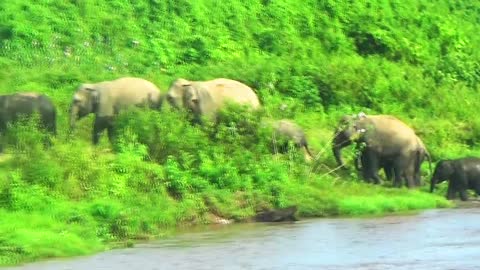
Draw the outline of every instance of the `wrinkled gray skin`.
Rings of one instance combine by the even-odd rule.
[[[274,128],[274,139],[278,142],[283,142],[279,146],[277,150],[281,152],[286,152],[288,149],[288,142],[291,141],[297,148],[301,148],[304,154],[304,159],[308,162],[312,161],[313,157],[309,149],[307,140],[304,132],[302,128],[297,124],[290,120],[283,119],[278,121],[274,122],[273,126]]]
[[[431,179],[431,183],[430,192],[433,192],[436,184],[447,180],[448,181],[447,199],[451,200],[455,198],[458,192],[462,201],[468,200],[467,189],[471,189],[475,191],[477,195],[480,195],[480,158],[472,157],[467,157],[452,160],[440,160],[437,164]]]
[[[422,186],[421,179],[421,173],[420,168],[423,161],[427,160],[429,164],[429,172],[432,176],[431,156],[422,141],[419,137],[417,137],[418,143],[417,147],[418,160],[414,164],[415,167],[413,168],[414,174],[414,182],[415,186]],[[394,176],[394,165],[392,159],[384,159],[379,161],[379,168],[384,170],[385,175],[387,180],[391,181]],[[361,171],[363,166],[362,163],[367,162],[365,159],[366,157],[361,150],[357,155],[355,161],[355,166],[357,171]],[[411,172],[411,169],[407,170]]]
[[[246,85],[238,81],[222,78],[206,81],[190,81],[181,78],[173,81],[166,95],[169,104],[175,108],[182,108],[192,112],[197,122],[201,122],[202,118],[206,117],[211,118],[215,116],[217,111],[223,107],[228,102],[248,105],[255,109],[260,107],[259,99],[254,91]]]
[[[25,92],[23,93],[18,93],[6,95],[0,95],[0,132],[3,133],[7,130],[8,124],[17,121],[19,117],[23,116],[27,117],[32,116],[36,113],[38,113],[40,118],[40,124],[45,130],[53,135],[56,135],[56,110],[55,106],[47,96],[39,93],[29,92]]]
[[[417,137],[412,129],[395,117],[388,115],[371,115],[367,116],[363,114],[356,116],[344,116],[341,120],[336,130],[332,143],[332,150],[339,166],[345,166],[341,156],[341,149],[354,143],[359,147],[363,144],[362,155],[362,170],[363,178],[368,182],[372,181],[376,184],[381,183],[378,172],[382,164],[387,161],[391,161],[391,165],[394,169],[394,187],[400,187],[403,179],[406,182],[408,187],[413,187],[416,173],[415,169],[420,167],[419,163],[420,159],[419,144]]]
[[[158,88],[152,83],[144,79],[131,77],[126,77],[113,80],[90,84],[81,84],[74,95],[70,109],[70,127],[72,131],[75,127],[76,121],[92,113],[96,114],[93,129],[93,144],[98,144],[100,136],[103,130],[107,128],[109,140],[113,141],[113,122],[116,115],[123,109],[133,106],[147,106],[154,109],[159,109],[162,102],[161,94]]]

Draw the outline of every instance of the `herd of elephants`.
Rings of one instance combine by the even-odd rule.
[[[200,124],[202,119],[215,117],[217,111],[229,101],[257,109],[261,107],[258,96],[250,87],[238,81],[222,78],[205,81],[191,81],[184,79],[175,79],[164,95],[152,82],[141,78],[124,77],[114,80],[80,85],[74,94],[70,108],[70,129],[75,128],[75,122],[91,113],[95,114],[93,129],[93,144],[98,144],[101,133],[106,129],[111,141],[113,134],[113,121],[121,110],[130,106],[146,106],[152,109],[160,109],[164,99],[174,108],[188,110]],[[360,113],[355,115],[346,115],[341,118],[335,131],[332,142],[333,153],[339,167],[345,167],[341,154],[342,148],[354,144],[358,150],[355,165],[367,182],[380,183],[379,170],[383,169],[387,179],[393,180],[393,187],[401,187],[403,182],[408,187],[421,186],[421,175],[420,168],[423,161],[428,160],[431,169],[431,157],[424,144],[411,127],[393,116],[387,115],[368,115]],[[52,101],[44,94],[28,92],[0,95],[0,131],[4,132],[9,124],[18,119],[20,115],[29,116],[38,113],[42,125],[46,131],[56,134],[56,108]],[[480,196],[480,158],[465,157],[456,159],[442,160],[438,162],[432,175],[430,191],[433,192],[436,184],[445,181],[449,181],[447,195],[447,199],[454,199],[458,192],[462,200],[468,200],[468,189],[474,190]],[[311,161],[313,157],[309,150],[305,134],[300,126],[290,120],[285,119],[274,122],[274,132],[292,141],[295,146],[303,150],[306,161]]]

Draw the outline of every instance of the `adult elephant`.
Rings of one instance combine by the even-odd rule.
[[[25,117],[29,118],[38,113],[41,127],[53,135],[56,135],[56,107],[47,95],[34,92],[23,92],[21,93],[17,93],[4,95],[0,95],[0,132],[3,133],[7,131],[8,125],[17,122],[21,117]]]
[[[455,198],[458,192],[462,201],[468,200],[467,190],[471,189],[475,191],[477,195],[480,195],[480,158],[472,157],[461,158],[448,160],[440,160],[437,164],[431,179],[431,183],[430,192],[433,192],[436,184],[448,180],[447,199],[451,200]]]
[[[255,92],[248,86],[240,82],[230,79],[220,78],[207,81],[189,81],[185,79],[179,78],[172,83],[166,95],[169,104],[176,108],[183,108],[193,112],[196,121],[200,122],[203,117],[211,118],[228,102],[235,102],[233,103],[248,105],[255,109],[260,108],[260,102]]]
[[[95,116],[93,131],[93,144],[98,144],[100,136],[103,130],[107,128],[109,140],[113,141],[113,122],[116,115],[123,109],[133,106],[147,106],[151,108],[158,109],[161,105],[162,100],[160,90],[151,82],[144,79],[132,77],[125,77],[114,80],[95,83],[88,83],[80,85],[74,95],[70,110],[70,127],[72,131],[75,127],[76,121],[94,112]]]
[[[414,170],[418,165],[419,159],[418,142],[416,134],[411,128],[401,121],[393,116],[387,115],[366,115],[362,113],[356,116],[343,116],[336,130],[332,143],[332,148],[336,161],[339,166],[345,166],[341,156],[341,149],[355,142],[359,148],[362,144],[362,170],[363,176],[367,182],[372,181],[377,184],[381,182],[378,171],[382,162],[390,161],[391,165],[394,169],[394,186],[399,187],[401,186],[402,179],[404,179],[409,187],[414,187]]]
[[[274,129],[274,144],[276,150],[280,152],[284,152],[288,151],[288,145],[291,141],[296,148],[301,148],[304,154],[304,159],[308,162],[312,161],[313,157],[308,146],[308,143],[304,132],[302,128],[297,124],[290,120],[286,119],[281,119],[283,120],[275,121],[273,125]]]

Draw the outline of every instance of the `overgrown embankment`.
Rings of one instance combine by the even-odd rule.
[[[206,222],[206,213],[213,213],[227,218],[243,220],[259,209],[297,204],[302,216],[359,215],[448,206],[443,198],[423,192],[367,185],[358,180],[355,173],[335,171],[329,145],[335,123],[342,114],[357,112],[393,114],[413,126],[424,141],[435,159],[476,153],[480,122],[476,116],[480,75],[478,23],[480,4],[470,1],[377,1],[349,4],[332,1],[304,1],[301,6],[294,0],[250,1],[124,1],[29,1],[0,1],[0,91],[5,93],[25,90],[42,92],[51,96],[58,108],[59,134],[50,149],[43,150],[38,133],[32,125],[18,125],[10,134],[11,145],[1,163],[0,200],[0,265],[48,257],[84,254],[104,249],[108,243],[163,234],[168,229],[180,224]],[[67,132],[68,107],[74,90],[79,83],[105,80],[128,75],[138,76],[154,81],[164,92],[174,78],[203,79],[226,77],[239,80],[257,89],[265,109],[262,115],[253,115],[235,110],[225,113],[226,122],[215,132],[208,126],[202,128],[190,126],[183,115],[170,112],[166,107],[160,112],[127,112],[118,122],[119,136],[113,152],[105,137],[99,147],[91,147],[90,140],[92,118],[82,121],[73,135]],[[315,166],[306,165],[297,153],[273,157],[268,149],[269,130],[259,125],[259,117],[292,118],[304,127],[319,159]]]

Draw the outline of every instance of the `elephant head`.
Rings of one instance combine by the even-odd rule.
[[[192,111],[195,115],[197,115],[201,113],[199,99],[200,101],[199,93],[198,89],[195,88],[191,85],[186,85],[184,89],[183,103],[185,107]]]
[[[73,130],[75,126],[75,122],[80,119],[84,117],[90,113],[95,112],[98,105],[99,95],[99,91],[91,85],[87,84],[82,84],[78,89],[74,95],[72,103],[70,109],[70,128]]]
[[[193,87],[192,86],[191,82],[185,79],[180,78],[176,80],[175,80],[170,87],[166,95],[167,100],[170,105],[177,109],[184,108],[188,105],[185,103],[186,99],[186,92],[188,89],[191,93]]]
[[[366,118],[366,114],[360,113],[359,115],[349,116],[344,116],[340,121],[335,131],[335,134],[332,143],[332,150],[336,160],[338,166],[344,166],[343,160],[341,156],[341,149],[350,145],[355,141],[359,140],[361,136],[365,131],[362,127],[361,121]]]
[[[441,183],[446,180],[450,178],[451,176],[455,171],[454,165],[452,161],[448,160],[441,160],[437,165],[434,171],[433,175],[431,179],[431,183],[430,192],[433,192],[436,184]]]

